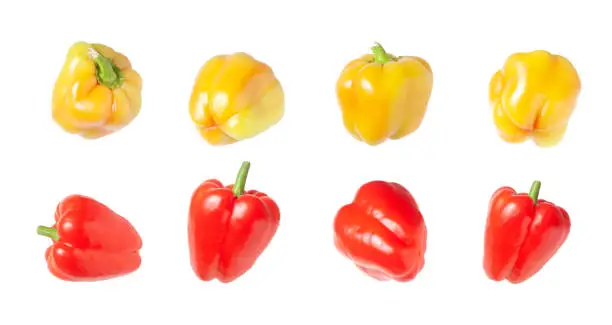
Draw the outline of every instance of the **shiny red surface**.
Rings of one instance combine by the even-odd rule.
[[[96,200],[80,195],[73,195],[64,199],[57,207],[55,215],[55,223],[53,227],[57,229],[58,239],[47,250],[45,254],[50,272],[61,279],[73,281],[93,281],[107,279],[128,274],[138,269],[141,263],[139,251],[142,246],[142,241],[137,231],[127,220]]]
[[[537,205],[527,193],[516,193],[511,187],[502,187],[495,192],[491,199],[485,234],[484,263],[484,268],[488,277],[496,281],[507,280],[512,283],[521,283],[538,273],[555,254],[565,241],[569,235],[571,224],[568,214],[564,209],[542,199],[537,199]]]
[[[189,213],[188,232],[191,262],[193,270],[201,280],[206,281],[217,279],[221,282],[227,283],[235,280],[252,268],[258,258],[268,246],[276,232],[280,221],[280,211],[276,203],[265,194],[254,190],[247,191],[242,195],[236,197],[232,190],[232,185],[224,187],[218,180],[208,180],[201,184],[193,194]]]
[[[373,181],[363,185],[358,191],[353,201],[339,210],[336,216],[334,224],[335,236],[335,245],[342,254],[352,260],[358,268],[373,278],[380,280],[391,280],[406,282],[414,279],[424,266],[427,235],[426,225],[416,202],[412,195],[401,184],[378,181]]]

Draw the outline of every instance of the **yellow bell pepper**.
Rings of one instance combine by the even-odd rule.
[[[421,124],[426,112],[433,85],[433,75],[430,65],[422,58],[411,56],[402,56],[396,57],[386,52],[380,44],[376,44],[372,49],[372,53],[353,60],[346,65],[336,83],[336,90],[345,128],[354,138],[373,146],[383,143],[388,139],[400,139],[416,131]]]
[[[493,114],[493,119],[501,138],[510,143],[519,143],[531,138],[539,147],[552,147],[559,143],[563,138],[570,118],[575,108],[581,87],[581,82],[577,72],[571,63],[566,58],[541,50],[531,52],[515,53],[508,57],[503,68],[495,73],[490,82],[489,89],[489,99]]]
[[[66,60],[53,89],[52,108],[52,116],[55,122],[69,133],[76,134],[88,139],[96,139],[120,130],[131,122],[139,113],[141,106],[141,98],[142,80],[139,74],[133,69],[127,57],[102,44],[90,44],[83,42],[77,42],[69,49]]]
[[[190,99],[189,108],[190,115],[201,135],[207,142],[213,145],[224,145],[251,138],[267,130],[279,122],[284,114],[284,92],[282,86],[269,66],[255,59],[248,54],[240,52],[229,55],[219,55],[212,58],[205,63],[197,75]]]

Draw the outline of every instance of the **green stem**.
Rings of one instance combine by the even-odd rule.
[[[96,76],[99,83],[107,87],[112,88],[116,88],[120,86],[123,82],[123,76],[119,68],[109,59],[105,57],[98,52],[93,48],[89,48],[88,53],[91,59],[94,60],[96,67]]]
[[[393,59],[392,58],[384,49],[381,44],[377,43],[375,43],[375,44],[371,49],[374,55],[374,60],[376,63],[383,64],[388,62]]]
[[[539,193],[541,185],[541,182],[536,180],[536,181],[533,182],[530,190],[529,195],[536,204],[537,204]]]
[[[43,226],[39,226],[37,229],[37,234],[43,236],[48,237],[55,241],[59,240],[58,239],[58,236],[57,229],[49,227]]]
[[[242,164],[237,176],[235,183],[233,187],[233,191],[236,197],[240,196],[244,193],[246,181],[250,167],[250,162],[246,161],[242,163]]]

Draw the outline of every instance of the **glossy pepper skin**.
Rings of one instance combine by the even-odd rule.
[[[493,194],[490,203],[485,235],[484,268],[487,275],[490,279],[497,281],[507,280],[511,283],[517,284],[526,281],[540,271],[544,266],[556,253],[565,242],[570,232],[571,224],[568,213],[562,208],[544,200],[538,198],[540,182],[535,180],[529,193],[518,193],[510,187],[502,187]]]
[[[276,203],[264,193],[254,190],[245,191],[244,189],[250,163],[244,162],[238,174],[235,185],[224,186],[220,181],[213,179],[203,182],[193,193],[189,212],[188,231],[191,265],[196,275],[203,281],[211,281],[216,279],[223,283],[233,282],[252,268],[258,258],[268,246],[278,229],[280,218],[280,210]]]
[[[511,143],[520,143],[530,138],[540,147],[551,147],[560,143],[564,137],[568,124],[576,105],[581,89],[581,81],[575,68],[566,58],[541,50],[529,52],[515,53],[508,57],[502,69],[496,72],[490,81],[489,90],[489,98],[493,113],[493,120],[499,135],[505,141]]]
[[[352,260],[358,268],[370,276],[380,281],[394,280],[400,282],[412,281],[423,268],[425,263],[424,255],[426,251],[427,229],[417,203],[409,191],[399,184],[390,182],[378,181],[372,181],[361,186],[352,203],[343,206],[338,212],[334,221],[334,240],[336,248],[346,257]]]
[[[396,57],[386,52],[378,43],[372,49],[374,54],[365,55],[348,63],[343,70],[336,84],[336,90],[345,128],[354,138],[373,146],[380,144],[389,139],[400,139],[416,131],[424,119],[433,86],[433,75],[430,65],[422,58],[411,56],[404,56]]]
[[[52,227],[39,226],[37,230],[38,234],[52,239],[53,244],[47,249],[45,254],[49,271],[59,279],[76,282],[105,280],[129,274],[137,270],[141,264],[141,258],[139,252],[142,246],[142,240],[135,228],[124,218],[103,204],[91,198],[80,195],[71,195],[60,202],[56,208],[55,217],[55,222]]]
[[[189,110],[192,121],[196,124],[202,138],[212,145],[226,145],[257,136],[280,122],[284,114],[284,90],[270,67],[264,63],[257,60],[248,54],[240,52],[229,55],[219,55],[212,58],[200,69],[193,87],[189,105]]]
[[[64,130],[72,134],[76,134],[88,139],[96,139],[117,132],[132,122],[140,112],[141,102],[142,78],[132,67],[131,63],[126,56],[102,44],[91,44],[83,42],[77,42],[69,50],[63,67],[56,81],[53,92],[52,107],[52,116],[55,122]]]

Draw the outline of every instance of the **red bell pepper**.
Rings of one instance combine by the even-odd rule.
[[[250,166],[250,162],[244,162],[233,185],[224,186],[219,180],[213,179],[203,182],[193,193],[189,210],[188,231],[191,265],[196,275],[203,281],[210,281],[216,279],[223,283],[229,283],[240,277],[252,268],[258,258],[268,246],[276,232],[280,222],[280,210],[276,203],[264,193],[253,190],[245,191],[245,184]]]
[[[569,235],[571,224],[568,213],[562,208],[544,200],[538,198],[541,184],[539,181],[534,181],[529,193],[517,193],[511,187],[501,187],[493,195],[490,201],[485,236],[484,259],[484,268],[487,275],[490,279],[497,281],[507,280],[511,283],[520,283],[534,276],[553,257],[563,244]]]
[[[361,186],[354,198],[353,202],[342,207],[337,213],[334,223],[334,240],[336,248],[346,257],[352,260],[358,268],[370,276],[381,281],[392,280],[400,282],[407,282],[413,279],[424,268],[427,235],[427,231],[425,223],[416,201],[408,190],[401,185],[393,182],[373,181]]]
[[[69,281],[97,281],[125,275],[139,269],[141,262],[139,251],[142,246],[141,238],[135,229],[126,219],[119,215],[103,204],[91,198],[79,195],[71,195],[60,202],[56,208],[54,225],[51,227],[39,226],[37,230],[38,234],[52,239],[53,244],[47,249],[45,254],[49,271],[58,278]]]

